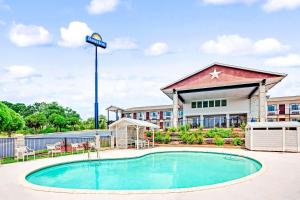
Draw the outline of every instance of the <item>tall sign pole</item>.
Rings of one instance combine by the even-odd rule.
[[[107,45],[106,43],[102,41],[102,37],[98,33],[94,33],[90,36],[86,36],[86,42],[94,45],[95,47],[95,95],[94,112],[94,119],[95,129],[99,129],[99,121],[98,104],[98,60],[97,47],[101,47],[101,48],[105,49]]]

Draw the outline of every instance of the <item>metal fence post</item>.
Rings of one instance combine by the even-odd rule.
[[[65,136],[64,140],[65,146],[65,153],[67,153],[67,138]]]

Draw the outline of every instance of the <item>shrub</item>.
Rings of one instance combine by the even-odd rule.
[[[187,144],[191,144],[195,143],[196,139],[197,139],[195,135],[196,134],[191,133],[193,134],[189,134],[187,138],[187,142],[186,140]]]
[[[152,136],[152,132],[151,131],[147,131],[146,134],[147,137],[151,137]]]
[[[198,128],[198,131],[201,132],[203,131],[203,126],[200,125]]]
[[[162,142],[163,138],[162,133],[159,131],[158,130],[155,134],[155,141],[159,143]]]
[[[181,132],[180,135],[179,135],[183,143],[187,143],[187,141],[188,133],[186,132]]]
[[[243,121],[240,125],[240,127],[243,131],[244,133],[246,128],[246,123],[244,122]]]
[[[235,146],[241,146],[243,144],[243,140],[242,142],[241,138],[237,137],[232,140],[232,144]]]
[[[224,145],[225,141],[224,143],[224,139],[219,136],[215,136],[214,138],[214,142],[217,146],[221,146]]]
[[[204,140],[204,138],[201,134],[201,136],[199,136],[198,135],[197,140],[199,144],[203,144]]]
[[[232,132],[230,136],[232,138],[240,137],[240,133],[236,132]]]
[[[165,144],[168,144],[171,140],[170,134],[166,134],[162,139],[164,141],[161,141]]]
[[[222,138],[226,138],[230,137],[230,136],[232,132],[232,130],[231,129],[217,128],[213,128],[209,130],[208,130],[206,134],[206,137],[209,138],[213,138],[217,136],[221,137]]]
[[[177,128],[175,127],[169,127],[167,130],[167,132],[172,133],[176,132],[177,130]]]
[[[179,131],[182,132],[186,132],[190,130],[190,128],[189,124],[184,124],[186,125],[182,125],[179,127]]]

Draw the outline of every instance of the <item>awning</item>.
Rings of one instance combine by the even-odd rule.
[[[129,124],[138,126],[142,127],[146,127],[154,129],[158,129],[161,128],[157,125],[146,121],[139,120],[128,118],[121,118],[120,120],[116,121],[108,126],[110,127],[108,128],[111,128],[121,123],[124,123],[125,122]]]

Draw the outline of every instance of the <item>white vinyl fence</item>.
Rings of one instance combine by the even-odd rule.
[[[245,144],[246,148],[250,150],[271,151],[283,151],[296,152],[300,152],[300,122],[249,122],[246,127]]]

